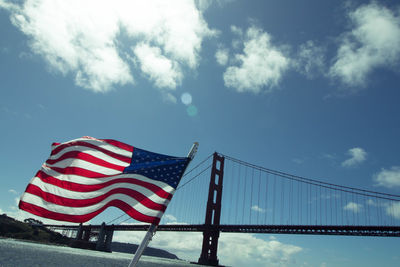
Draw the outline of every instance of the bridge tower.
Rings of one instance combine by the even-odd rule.
[[[202,251],[198,263],[206,265],[217,266],[219,261],[217,257],[218,240],[220,232],[219,231],[221,208],[222,192],[223,184],[224,162],[224,157],[219,155],[215,152],[213,156],[213,161],[211,174],[210,181],[209,190],[206,213],[205,223],[206,229],[203,233],[203,238]]]

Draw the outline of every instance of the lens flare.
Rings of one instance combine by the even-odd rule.
[[[193,117],[197,115],[198,114],[198,110],[196,106],[192,105],[191,105],[189,106],[188,106],[187,110],[187,114],[191,117]]]
[[[182,103],[186,105],[190,105],[192,102],[192,97],[190,93],[184,92],[186,93],[184,93],[181,95],[181,99]]]

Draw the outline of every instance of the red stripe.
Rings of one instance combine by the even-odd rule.
[[[82,146],[92,148],[99,151],[104,153],[105,154],[115,158],[119,160],[128,163],[129,165],[131,161],[131,157],[127,157],[113,152],[100,147],[86,142],[84,141],[73,141],[75,142],[66,143],[62,144],[54,149],[52,150],[51,155],[54,155],[58,153],[62,150],[69,147],[78,146]]]
[[[119,183],[127,183],[141,186],[146,188],[150,190],[154,193],[158,195],[159,197],[171,200],[172,195],[156,185],[133,178],[117,178],[103,183],[88,185],[71,182],[58,179],[49,175],[43,171],[40,170],[36,175],[36,177],[40,178],[43,182],[47,183],[69,190],[79,192],[90,192],[100,190],[111,185]]]
[[[80,159],[97,165],[113,169],[122,172],[125,168],[125,166],[115,165],[117,164],[110,163],[107,161],[103,160],[91,155],[84,152],[78,151],[70,151],[68,152],[63,154],[63,155],[56,159],[48,159],[45,163],[52,165],[56,163],[65,159],[72,158]]]
[[[108,139],[101,139],[101,140],[117,147],[128,151],[131,152],[133,152],[134,148],[133,146],[127,144],[116,140]]]
[[[165,211],[166,206],[156,203],[151,200],[142,194],[136,191],[130,189],[124,188],[119,188],[113,189],[106,193],[100,196],[94,198],[86,199],[73,199],[60,196],[50,193],[44,191],[36,185],[29,184],[25,192],[27,192],[42,198],[47,202],[59,205],[61,206],[77,208],[80,207],[86,207],[94,205],[102,201],[111,195],[119,193],[124,194],[131,197],[135,199],[140,203],[150,209],[158,211]]]
[[[76,175],[88,178],[103,178],[108,176],[101,173],[100,173],[77,167],[69,167],[63,168],[47,166],[46,164],[46,167],[51,169],[61,174],[70,175],[68,174]]]
[[[131,217],[136,220],[144,222],[158,225],[161,218],[148,216],[141,213],[136,210],[124,202],[119,200],[112,200],[104,206],[98,210],[94,212],[88,214],[82,215],[70,215],[61,213],[53,212],[38,206],[22,201],[19,202],[19,208],[26,211],[41,217],[47,218],[60,221],[65,221],[79,223],[83,223],[88,221],[103,211],[107,208],[111,206],[117,207],[126,213]]]

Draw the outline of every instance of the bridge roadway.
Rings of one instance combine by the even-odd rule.
[[[230,225],[208,226],[203,224],[197,225],[171,224],[173,225],[158,225],[157,231],[191,232],[203,232],[206,230],[217,231],[229,233],[258,233],[281,234],[296,234],[319,235],[334,235],[357,236],[371,236],[394,237],[400,237],[400,226],[358,226],[311,225]],[[115,231],[147,231],[150,225],[139,224],[137,225],[105,225],[106,229],[112,229]],[[71,225],[42,225],[51,229],[64,230],[77,230],[79,226]],[[102,225],[82,225],[93,230],[99,230]]]

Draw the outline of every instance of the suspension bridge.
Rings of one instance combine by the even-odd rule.
[[[218,239],[221,232],[250,233],[297,234],[332,235],[400,237],[400,195],[378,192],[324,182],[269,169],[249,163],[215,152],[185,174],[157,229],[159,231],[203,232],[202,251],[197,263],[218,266]],[[79,240],[93,241],[97,250],[110,251],[110,245],[114,231],[147,231],[150,225],[138,224],[128,224],[129,216],[124,213],[103,225],[44,225],[54,230],[60,230]]]

